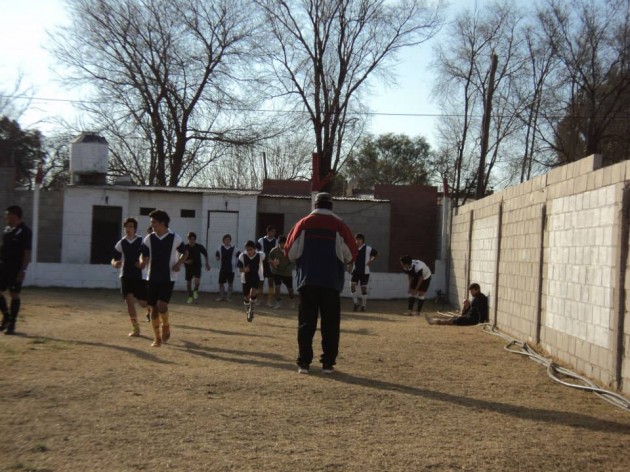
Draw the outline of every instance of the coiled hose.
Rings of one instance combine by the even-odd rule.
[[[486,333],[503,338],[507,343],[503,349],[515,354],[526,356],[531,360],[545,367],[550,378],[556,382],[569,387],[592,392],[609,403],[627,412],[630,412],[630,400],[619,394],[600,388],[588,379],[566,368],[560,366],[556,364],[551,360],[542,356],[535,351],[525,342],[513,338],[501,332],[489,323],[480,324],[482,330]],[[449,317],[457,316],[457,314],[445,312],[437,312],[441,315]]]

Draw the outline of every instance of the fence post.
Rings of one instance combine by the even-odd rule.
[[[546,224],[547,215],[546,212],[546,204],[544,203],[541,208],[540,219],[540,236],[539,245],[538,278],[538,284],[535,327],[535,341],[538,345],[541,341],[542,309],[543,280],[544,270],[544,244]]]
[[[499,205],[498,215],[497,234],[497,246],[495,271],[494,286],[493,320],[493,326],[497,327],[498,309],[499,292],[500,278],[499,274],[500,264],[501,248],[502,234],[502,226],[503,206],[504,202],[502,199]]]
[[[621,389],[623,381],[624,343],[624,329],[626,294],[626,273],[628,261],[629,228],[630,220],[629,210],[630,206],[630,186],[627,184],[624,185],[618,221],[619,225],[619,231],[617,237],[618,257],[616,263],[617,267],[616,288],[616,295],[613,301],[613,314],[612,327],[615,331],[613,334],[612,353],[613,363],[612,369],[615,385],[617,389]]]

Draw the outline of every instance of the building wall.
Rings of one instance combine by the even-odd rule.
[[[480,282],[483,292],[494,293],[490,298],[491,320],[502,330],[529,343],[536,343],[551,355],[573,366],[577,371],[601,382],[630,392],[629,309],[628,230],[630,161],[602,168],[600,156],[592,156],[578,162],[555,169],[543,176],[459,208],[452,225],[450,296],[452,303],[458,303],[469,282]]]
[[[391,205],[390,214],[390,250],[387,269],[391,272],[396,272],[400,270],[399,257],[408,253],[412,258],[423,260],[433,271],[435,270],[436,250],[435,232],[438,231],[437,204],[437,187],[413,185],[376,185],[374,191],[375,198],[389,200]]]

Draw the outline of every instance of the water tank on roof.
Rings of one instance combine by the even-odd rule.
[[[105,138],[93,132],[84,132],[71,142],[70,157],[70,170],[72,178],[72,183],[77,184],[99,185],[106,184],[106,179],[108,167],[108,144]]]

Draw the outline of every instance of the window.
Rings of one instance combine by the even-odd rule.
[[[140,207],[140,209],[139,214],[142,216],[148,216],[154,209],[155,208],[145,207]]]
[[[185,218],[195,218],[196,213],[195,210],[185,209],[181,209],[180,216],[180,217]]]

